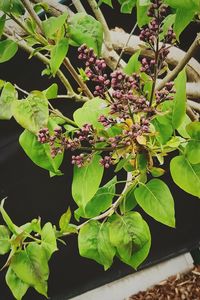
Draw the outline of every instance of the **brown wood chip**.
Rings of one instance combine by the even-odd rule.
[[[145,291],[139,293],[130,297],[129,300],[200,300],[200,266],[194,267],[194,269],[187,273],[182,275],[178,274],[176,276],[172,276],[166,280],[163,281],[156,285],[152,288]]]

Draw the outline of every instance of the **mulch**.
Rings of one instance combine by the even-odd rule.
[[[178,274],[175,276],[170,277],[166,280],[161,282],[153,287],[144,292],[140,292],[137,294],[130,297],[129,300],[200,300],[200,265],[189,272],[185,274]]]

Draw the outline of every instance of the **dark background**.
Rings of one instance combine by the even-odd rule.
[[[60,216],[68,206],[75,207],[71,197],[71,190],[72,168],[70,162],[70,155],[66,154],[62,166],[65,176],[50,178],[47,171],[41,169],[35,165],[28,159],[18,143],[18,138],[22,130],[14,121],[0,121],[0,198],[8,196],[5,207],[14,222],[19,225],[29,221],[40,215],[43,223],[47,221],[57,224]],[[131,273],[133,269],[123,264],[116,259],[111,269],[106,272],[97,263],[79,256],[77,246],[77,236],[67,238],[67,246],[59,245],[59,251],[54,254],[50,262],[49,295],[53,300],[63,300]],[[142,212],[143,216],[150,226],[152,237],[152,246],[150,254],[142,267],[146,267],[194,248],[199,244],[200,238],[199,231],[200,201],[184,192],[174,185],[168,172],[163,178],[169,185],[175,200],[177,225],[175,229],[171,229],[155,221]],[[12,82],[29,91],[36,89],[43,90],[49,86],[53,81],[45,77],[39,77],[44,66],[34,58],[29,60],[26,54],[19,52],[10,62],[0,65],[0,78]],[[119,8],[116,4],[116,9],[112,10],[106,6],[102,6],[112,29],[116,25],[123,28],[129,33],[135,22],[135,15],[119,15]],[[199,25],[192,24],[181,38],[181,49],[187,49],[199,30]],[[14,299],[5,283],[5,270],[0,273],[0,296],[4,300]],[[70,117],[78,106],[71,103],[66,105],[64,100],[56,100],[53,105],[60,109]],[[30,289],[24,298],[26,300],[41,300],[45,298]],[[72,62],[75,58],[76,50],[72,49],[71,54]],[[0,266],[4,264],[6,257],[0,257]],[[112,173],[106,172],[105,180],[111,177]],[[196,58],[200,60],[200,56],[198,53]]]

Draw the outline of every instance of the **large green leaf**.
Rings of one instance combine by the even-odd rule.
[[[176,93],[174,97],[173,103],[174,103],[172,111],[172,124],[174,129],[175,129],[179,128],[184,119],[186,112],[186,79],[187,81],[186,74],[185,69],[181,71],[177,77],[174,82],[175,86]]]
[[[171,227],[175,227],[175,222],[174,201],[170,191],[168,187],[162,180],[158,179],[152,179],[146,184],[139,184],[139,186],[135,191],[135,195],[137,202],[144,210],[147,213],[151,216],[156,220],[162,223]]]
[[[98,154],[94,155],[90,163],[89,163],[85,166],[79,168],[76,166],[74,166],[74,172],[72,186],[72,195],[74,199],[78,206],[82,208],[84,210],[87,204],[95,194],[97,191],[101,181],[103,174],[103,168],[100,164],[99,161],[101,157]]]
[[[181,155],[176,157],[171,160],[170,167],[171,174],[174,181],[179,187],[188,193],[189,193],[195,196],[200,197],[200,164],[198,164],[192,165],[185,156]]]
[[[84,210],[80,208],[79,209],[75,211],[76,217],[79,218],[80,216],[86,218],[92,218],[98,215],[110,207],[112,203],[112,200],[115,194],[115,185],[117,181],[117,177],[115,177],[102,187],[100,187],[96,193],[92,198],[87,204]]]
[[[140,28],[145,25],[149,23],[150,18],[148,17],[147,12],[149,8],[149,4],[151,3],[150,0],[137,0],[137,21],[138,25]]]
[[[18,45],[16,44],[17,43],[11,40],[7,39],[6,40],[0,41],[0,63],[2,63],[6,62],[12,58],[16,53],[18,49]]]
[[[51,156],[50,152],[50,148],[48,144],[42,144],[38,141],[36,136],[34,134],[27,130],[26,130],[20,135],[19,142],[20,144],[23,149],[28,157],[38,166],[54,173],[57,175],[61,175],[62,173],[57,169],[59,168],[63,158],[63,155],[58,154],[54,159]]]
[[[81,127],[85,124],[89,123],[93,125],[94,127],[95,128],[102,129],[104,128],[102,124],[99,122],[98,121],[99,116],[103,115],[107,115],[109,111],[109,108],[107,107],[107,103],[103,100],[99,98],[95,98],[85,103],[82,107],[75,111],[74,115],[73,115],[75,123],[80,127]]]
[[[22,100],[18,100],[13,103],[13,115],[16,120],[20,125],[26,129],[27,129],[33,133],[37,133],[41,128],[47,127],[47,124],[49,115],[48,106],[48,102],[46,98],[42,92],[37,91],[29,95],[26,99]]]
[[[85,44],[89,47],[93,48],[95,52],[99,55],[100,55],[103,41],[103,29],[101,23],[91,16],[84,13],[77,13],[72,17],[70,21],[69,30],[70,38],[79,45]]]
[[[179,37],[180,35],[183,31],[190,23],[193,19],[195,15],[196,11],[193,9],[178,8],[176,12],[176,16],[175,20],[174,29],[176,36],[176,37],[179,41]]]
[[[10,266],[13,270],[19,279],[20,279],[27,284],[34,287],[38,292],[47,297],[47,280],[49,276],[49,271],[48,262],[45,249],[40,245],[32,241],[25,249],[15,253],[11,260]]]
[[[41,244],[44,248],[46,252],[47,259],[49,260],[51,256],[54,252],[58,250],[57,248],[57,244],[56,239],[55,232],[51,223],[49,222],[47,223],[46,223],[42,229],[41,234]]]
[[[175,21],[174,30],[176,34],[176,37],[179,38],[179,37],[182,32],[186,27],[193,19],[196,12],[199,12],[200,8],[200,1],[198,0],[183,0],[185,1],[179,0],[175,0],[177,1],[171,0],[165,0],[166,3],[172,7],[176,9],[176,17]]]
[[[63,13],[63,14],[57,17],[52,17],[48,18],[42,22],[42,27],[46,37],[52,39],[50,38],[54,38],[57,31],[59,31],[65,23],[67,19],[68,15],[67,13]]]
[[[116,248],[118,254],[121,260],[126,263],[130,265],[134,268],[137,268],[144,260],[148,255],[151,243],[151,238],[148,226],[139,213],[135,212],[130,212],[123,216],[117,216],[111,223],[109,229],[110,238],[111,242]]]
[[[12,105],[14,101],[15,101],[17,97],[17,93],[14,87],[11,83],[7,82],[4,86],[0,97],[0,119],[3,120],[9,120],[12,116]]]
[[[6,226],[2,225],[0,225],[0,255],[4,255],[5,254],[9,251],[11,247],[10,238],[10,232]]]
[[[109,234],[109,223],[105,223],[101,224],[100,222],[96,221],[90,221],[90,222],[81,228],[79,233],[78,240],[79,251],[81,256],[89,258],[94,260],[99,263],[103,265],[105,270],[106,270],[112,265],[114,254],[115,256],[115,250],[110,241]]]
[[[21,280],[15,273],[12,269],[13,268],[9,267],[5,277],[6,281],[6,282],[8,286],[12,292],[13,296],[18,300],[21,300],[26,293],[29,287],[29,285]]]
[[[51,71],[54,76],[55,76],[63,61],[66,56],[66,55],[68,51],[69,46],[68,39],[66,38],[62,38],[58,43],[56,43],[55,47],[54,45],[51,51],[50,64]]]

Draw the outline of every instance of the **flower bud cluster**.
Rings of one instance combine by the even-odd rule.
[[[99,59],[92,48],[89,48],[84,44],[78,48],[78,54],[79,52],[78,58],[84,62],[86,66],[86,70],[85,71],[87,76],[91,81],[95,83],[95,88],[94,95],[96,96],[100,96],[101,98],[105,98],[105,94],[108,89],[110,86],[110,80],[108,79],[108,75],[104,72],[107,66],[104,59],[100,58]]]
[[[174,88],[173,90],[174,83],[172,82],[170,82],[165,85],[165,86],[162,90],[158,91],[155,92],[156,96],[156,103],[157,105],[163,102],[168,100],[172,100],[174,99],[173,95],[175,92]]]
[[[158,75],[164,65],[163,63],[169,53],[169,45],[166,43],[172,43],[176,41],[176,36],[172,28],[169,28],[167,32],[164,36],[162,46],[159,45],[159,36],[163,31],[162,27],[162,23],[166,15],[167,11],[167,6],[163,4],[163,0],[150,0],[152,2],[148,11],[148,15],[151,19],[150,24],[141,30],[140,39],[145,42],[148,46],[148,48],[154,51],[156,59],[149,59],[143,58],[142,63],[141,72],[145,72],[153,78],[155,74],[155,69],[159,70],[158,71]]]

